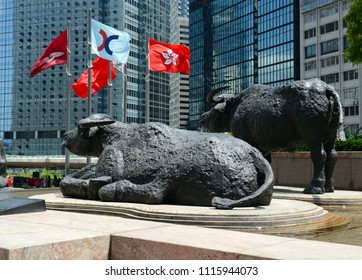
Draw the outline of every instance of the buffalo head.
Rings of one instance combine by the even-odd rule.
[[[79,121],[77,127],[65,133],[62,145],[66,148],[71,152],[78,155],[83,156],[99,156],[102,150],[103,146],[101,142],[101,136],[99,131],[99,127],[102,126],[114,123],[115,121],[111,116],[103,114],[93,114],[86,118]]]
[[[225,127],[224,116],[224,112],[227,105],[227,101],[235,96],[232,94],[228,94],[216,95],[221,91],[230,87],[231,86],[224,86],[211,91],[207,96],[206,100],[210,103],[215,104],[215,105],[210,111],[206,112],[201,115],[200,124],[204,127],[213,132],[222,132],[229,131],[229,129]]]

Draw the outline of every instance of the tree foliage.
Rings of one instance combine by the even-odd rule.
[[[355,65],[356,65],[362,62],[362,0],[353,0],[349,9],[348,14],[343,18],[347,24],[347,31],[348,47],[344,51],[347,59]]]

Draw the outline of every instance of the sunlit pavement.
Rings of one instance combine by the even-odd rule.
[[[54,193],[60,193],[60,192],[59,188],[31,188],[27,189],[21,188],[7,187],[3,187],[5,188],[0,188],[0,200],[4,199],[20,197],[25,198],[35,195],[41,194]]]

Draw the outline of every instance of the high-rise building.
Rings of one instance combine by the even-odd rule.
[[[188,18],[189,16],[189,0],[178,0],[178,15],[179,17]]]
[[[171,87],[172,87],[170,99],[170,126],[185,129],[188,123],[189,107],[189,75],[181,73],[172,75],[175,77],[171,77]],[[187,46],[189,45],[189,21],[188,17],[179,17],[178,20],[179,23],[178,28],[177,38],[175,39],[178,43],[183,44]]]
[[[346,26],[343,18],[348,12],[351,0],[340,1],[332,0],[319,1],[301,0],[301,26],[300,30],[301,46],[300,52],[301,62],[301,78],[305,79],[317,77],[334,87],[339,93],[344,109],[344,121],[347,134],[351,134],[355,133],[362,123],[362,117],[360,113],[362,108],[360,103],[362,88],[362,81],[360,77],[362,76],[362,64],[355,66],[350,62],[345,59],[343,52],[348,43],[346,36]]]
[[[3,139],[6,153],[13,155],[57,155],[64,154],[61,144],[66,122],[67,77],[64,65],[45,70],[31,79],[29,75],[32,66],[48,45],[63,31],[67,28],[67,22],[71,21],[70,35],[72,83],[74,82],[87,67],[87,48],[88,10],[92,9],[92,18],[117,29],[126,31],[131,37],[131,51],[127,66],[127,122],[141,123],[145,122],[145,85],[147,36],[160,41],[169,42],[173,32],[172,28],[177,24],[178,4],[176,0],[97,0],[93,1],[35,0],[2,0],[0,7],[0,107],[0,139]],[[149,76],[149,108],[150,121],[169,122],[170,74],[153,72]],[[123,75],[118,71],[118,76],[112,83],[112,115],[122,122],[124,109],[123,104]],[[88,115],[87,102],[71,93],[71,127]],[[92,97],[92,113],[107,113],[107,89],[103,89]]]
[[[205,102],[207,93],[212,89],[226,85],[230,85],[230,90],[224,93],[236,93],[254,84],[282,85],[300,78],[299,68],[299,0],[283,0],[279,1],[267,0],[260,1],[256,0],[190,0],[190,45],[191,55],[190,98],[189,129],[198,129],[201,114],[209,109],[210,105]]]

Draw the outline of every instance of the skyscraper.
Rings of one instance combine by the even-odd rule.
[[[189,16],[189,0],[178,0],[178,16],[184,18],[188,18]]]
[[[239,92],[243,89],[257,83],[276,85],[288,83],[299,78],[299,1],[293,0],[274,1],[268,0],[232,0],[228,1],[222,0],[190,0],[190,46],[191,54],[190,100],[189,129],[199,129],[199,120],[202,113],[210,108],[205,100],[208,92],[215,88],[226,85],[231,85],[229,93]]]
[[[171,86],[172,88],[170,98],[170,126],[180,128],[186,128],[188,123],[189,107],[189,75],[180,73],[171,78]],[[189,1],[183,0],[178,0],[178,25],[176,29],[179,31],[175,35],[175,37],[172,42],[177,43],[183,44],[187,46],[189,45],[189,22],[188,13]]]
[[[131,51],[127,66],[127,122],[141,123],[145,121],[145,85],[147,36],[167,43],[170,39],[173,27],[177,22],[177,0],[106,0],[84,1],[42,0],[3,0],[0,6],[0,82],[1,109],[0,114],[0,137],[3,141],[7,154],[20,155],[57,155],[65,153],[61,146],[62,138],[65,129],[66,101],[67,92],[65,66],[57,66],[40,73],[33,78],[28,77],[34,63],[51,41],[67,28],[67,22],[71,20],[71,66],[72,82],[74,82],[87,67],[87,48],[88,10],[92,9],[92,18],[117,29],[126,31],[131,37]],[[169,74],[153,72],[149,76],[150,86],[150,121],[169,122],[169,101],[170,91]],[[123,74],[118,71],[118,77],[112,82],[112,115],[119,120],[123,121]],[[74,126],[81,119],[88,115],[87,101],[71,94],[71,125]],[[103,89],[92,98],[92,112],[107,113],[107,89]]]
[[[335,88],[339,92],[344,110],[344,122],[347,134],[354,134],[362,124],[361,105],[360,101],[362,89],[361,77],[362,73],[362,64],[354,65],[345,59],[343,52],[348,43],[347,39],[345,36],[347,28],[343,18],[348,12],[352,0],[329,0],[319,1],[301,0],[301,28],[300,35],[302,47],[300,51],[301,63],[301,78],[305,79],[317,77],[324,81]]]

